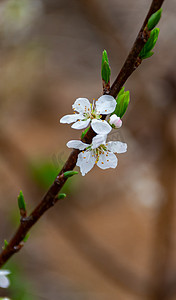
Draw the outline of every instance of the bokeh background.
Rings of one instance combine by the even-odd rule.
[[[129,108],[123,120],[123,128],[110,134],[112,138],[128,143],[128,152],[120,156],[118,169],[102,171],[96,167],[84,177],[79,175],[69,180],[64,190],[68,196],[47,213],[31,231],[31,235],[23,250],[12,258],[5,267],[13,271],[10,276],[11,286],[8,290],[0,290],[0,296],[8,296],[15,300],[42,300],[47,299],[58,300],[105,300],[176,299],[176,221],[175,212],[176,152],[176,75],[175,67],[176,55],[175,33],[176,1],[165,1],[163,8],[163,16],[159,26],[161,30],[153,57],[146,59],[125,85],[126,90],[130,90],[131,98]],[[147,0],[107,0],[8,0],[0,2],[0,239],[2,247],[4,239],[9,240],[19,222],[19,213],[17,205],[18,190],[23,189],[29,212],[39,202],[70,152],[66,145],[67,140],[80,138],[80,132],[59,123],[59,119],[64,115],[72,112],[71,106],[76,98],[81,97],[93,98],[101,95],[102,89],[100,71],[102,50],[107,49],[112,71],[112,82],[119,71],[137,35],[151,2]]]

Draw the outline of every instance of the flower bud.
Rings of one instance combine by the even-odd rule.
[[[116,129],[121,127],[122,125],[122,120],[119,118],[121,117],[119,117],[115,114],[114,114],[110,117],[109,122],[109,123],[113,128],[117,128]]]

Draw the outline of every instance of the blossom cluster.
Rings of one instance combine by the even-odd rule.
[[[92,144],[87,144],[79,140],[72,140],[67,143],[68,148],[78,149],[80,150],[77,161],[76,165],[80,167],[80,170],[83,176],[91,170],[95,164],[102,169],[112,168],[116,168],[118,161],[117,156],[113,153],[123,153],[127,151],[127,144],[118,141],[114,141],[106,142],[107,136],[114,127],[116,129],[122,127],[122,121],[114,112],[117,104],[116,100],[110,95],[104,95],[90,103],[87,98],[78,98],[72,106],[74,114],[67,115],[61,118],[59,122],[69,124],[73,123],[71,127],[75,129],[84,129],[91,126],[96,135],[92,140]],[[103,118],[102,120],[102,115],[110,115],[107,121]]]

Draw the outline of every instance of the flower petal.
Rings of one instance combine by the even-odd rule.
[[[96,109],[98,113],[103,114],[107,114],[111,113],[115,110],[116,104],[117,104],[115,99],[112,96],[108,95],[104,95],[100,97],[96,102]]]
[[[96,135],[92,140],[92,149],[95,149],[99,147],[100,145],[105,144],[107,136],[108,135]]]
[[[89,100],[86,98],[80,98],[76,99],[76,100],[72,106],[73,109],[80,113],[90,112],[91,110],[91,106]]]
[[[82,176],[86,176],[84,175],[89,172],[93,167],[95,163],[96,159],[94,155],[93,151],[87,151],[79,153],[78,158],[76,165],[80,167],[80,170],[82,174]]]
[[[0,287],[2,288],[6,288],[10,285],[10,281],[9,280],[5,275],[1,275],[0,278]]]
[[[93,119],[91,123],[91,126],[94,131],[98,134],[102,134],[105,135],[109,133],[112,129],[112,128],[105,120],[101,120]]]
[[[0,276],[3,275],[9,275],[11,272],[7,270],[0,270]]]
[[[112,141],[107,143],[107,148],[108,150],[113,152],[116,153],[125,153],[127,150],[127,145],[128,144],[117,141]]]
[[[99,167],[102,169],[112,168],[116,168],[118,161],[118,160],[115,154],[111,152],[109,153],[105,151],[104,154],[100,154],[99,159],[97,165]]]
[[[66,144],[68,148],[72,148],[76,149],[83,150],[89,146],[90,145],[82,142],[83,141],[77,140],[72,140],[70,141]]]
[[[79,119],[83,119],[85,117],[81,114],[69,114],[71,115],[67,115],[63,116],[60,120],[60,123],[65,123],[69,124],[75,122]]]
[[[89,119],[85,121],[83,121],[79,120],[71,126],[72,128],[77,129],[82,129],[86,128],[89,124],[90,123],[90,119]]]

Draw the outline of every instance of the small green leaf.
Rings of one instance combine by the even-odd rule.
[[[81,138],[82,140],[88,131],[90,127],[90,126],[84,130],[81,135]]]
[[[123,94],[124,94],[125,90],[124,92],[125,88],[126,87],[122,87],[118,94],[117,98]]]
[[[147,23],[148,30],[152,30],[158,23],[161,17],[162,13],[162,8],[161,8],[153,14],[152,15],[149,19],[148,24]]]
[[[101,72],[102,80],[104,80],[107,84],[110,80],[111,70],[109,64],[108,58],[106,50],[104,50],[102,56],[102,61]]]
[[[26,211],[26,205],[22,191],[20,189],[20,192],[18,198],[18,206],[20,210],[22,210]]]
[[[150,52],[146,53],[146,55],[142,58],[145,59],[151,57],[154,53],[155,52]]]
[[[154,47],[158,38],[159,32],[160,31],[159,28],[156,28],[152,30],[150,36],[148,40],[144,46],[141,52],[140,53],[139,57],[142,59],[149,57],[152,55],[154,54],[152,54],[148,56],[148,52],[149,54]]]
[[[58,199],[64,199],[66,196],[66,194],[64,193],[62,193],[58,195]]]
[[[112,114],[116,114],[121,119],[125,113],[129,104],[130,99],[130,95],[129,91],[127,91],[122,94],[120,94],[120,97],[119,94],[116,100],[117,104],[115,110]]]
[[[64,177],[67,178],[71,177],[78,174],[78,172],[76,171],[66,171],[68,172],[64,172]]]
[[[4,249],[6,249],[8,245],[8,244],[7,240],[4,240]]]
[[[23,242],[27,242],[28,239],[30,235],[31,234],[27,233],[23,240]]]

